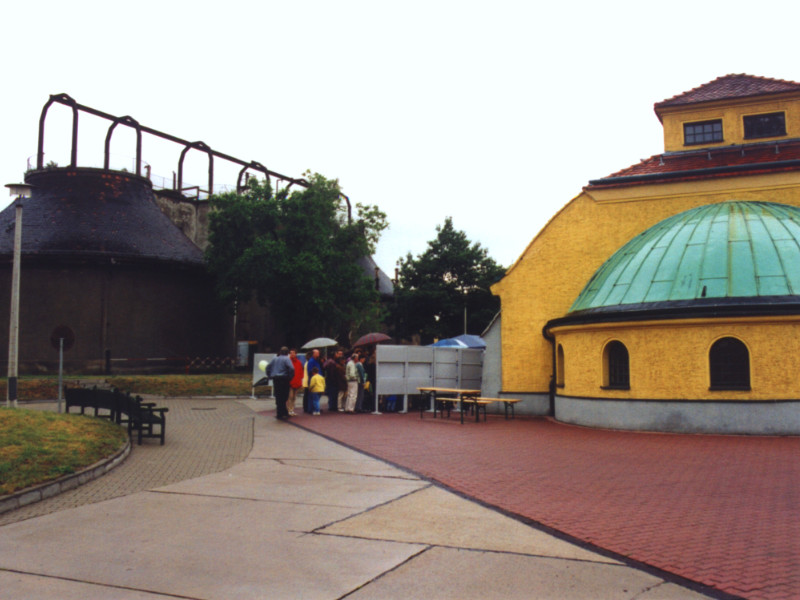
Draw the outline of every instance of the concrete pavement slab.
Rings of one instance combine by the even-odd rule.
[[[339,506],[360,510],[384,503],[428,485],[419,479],[330,471],[327,461],[304,462],[301,466],[294,462],[255,459],[247,461],[230,469],[224,473],[207,476],[164,487],[162,491],[186,494],[210,495],[316,506]]]
[[[437,487],[432,486],[323,529],[319,533],[361,536],[377,539],[383,539],[457,548],[483,550],[600,562],[619,565],[619,562],[559,539]]]
[[[87,600],[95,598],[105,598],[112,597],[116,600],[174,600],[174,596],[169,596],[122,588],[112,588],[101,585],[34,575],[4,571],[0,571],[0,589],[5,598],[22,599],[58,598],[62,600]]]
[[[300,588],[306,598],[337,598],[400,564],[425,547],[420,545],[341,537],[308,535],[312,530],[353,514],[353,509],[314,505],[293,505],[290,509],[285,503],[184,493],[145,492],[6,526],[0,541],[0,568],[54,578],[69,579],[96,584],[194,598],[224,599],[243,598],[292,598]]]
[[[667,584],[657,577],[619,565],[438,547],[425,552],[369,586],[350,595],[347,600],[363,600],[379,598],[383,600],[406,600],[410,598],[423,598],[427,600],[464,600],[494,598],[506,600],[591,600],[606,599],[629,600],[698,600],[705,597],[682,588]],[[662,596],[647,595],[658,590]]]

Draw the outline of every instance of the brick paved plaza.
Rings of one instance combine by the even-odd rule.
[[[488,422],[460,424],[456,415],[448,419],[419,418],[419,414],[350,415],[325,413],[322,417],[299,416],[293,423],[393,463],[482,502],[633,561],[748,599],[771,600],[800,598],[800,439],[793,437],[757,437],[634,433],[580,428],[542,419],[489,417]]]

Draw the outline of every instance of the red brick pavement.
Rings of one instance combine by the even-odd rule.
[[[598,430],[564,425],[545,419],[489,417],[488,422],[460,424],[458,418],[434,419],[430,416],[387,414],[380,416],[324,413],[320,418],[304,415],[293,419],[294,423],[401,466],[476,499],[614,553],[716,589],[724,593],[756,600],[776,600],[800,597],[800,438],[657,434]]]

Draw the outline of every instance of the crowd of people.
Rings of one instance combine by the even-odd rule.
[[[284,420],[297,415],[297,396],[302,395],[302,412],[316,416],[322,413],[322,396],[327,397],[327,412],[343,412],[348,413],[371,412],[375,406],[374,386],[376,370],[374,352],[357,348],[346,356],[344,350],[337,350],[329,357],[323,360],[318,349],[311,350],[305,356],[305,362],[299,358],[296,350],[283,347],[278,355],[267,365],[266,374],[273,382],[273,391],[276,401],[276,418]]]

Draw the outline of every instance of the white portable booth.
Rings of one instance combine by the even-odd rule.
[[[394,395],[403,396],[403,412],[408,412],[408,396],[420,394],[418,387],[438,387],[468,389],[481,389],[483,350],[478,349],[441,347],[376,345],[376,373],[375,392],[376,397]],[[376,400],[376,413],[378,404]]]

